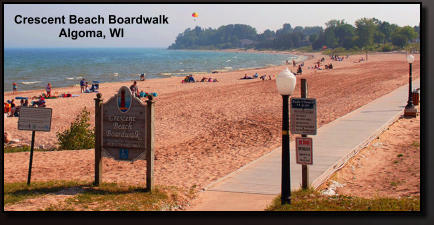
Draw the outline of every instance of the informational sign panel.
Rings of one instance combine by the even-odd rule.
[[[291,98],[290,123],[291,121],[291,133],[295,134],[316,135],[317,131],[317,118],[316,103],[316,99],[306,98]]]
[[[42,131],[49,132],[51,128],[52,109],[50,108],[41,108],[25,107],[21,107],[20,110],[20,115],[18,121],[18,130]]]
[[[104,155],[115,159],[116,160],[126,160],[133,161],[139,159],[146,159],[146,128],[145,124],[146,118],[146,105],[142,104],[140,100],[133,96],[129,88],[124,86],[119,89],[118,94],[108,100],[107,103],[103,104],[103,134],[102,147]]]
[[[310,165],[314,164],[313,163],[313,155],[312,142],[312,138],[302,137],[297,137],[296,140],[296,160],[297,164]]]

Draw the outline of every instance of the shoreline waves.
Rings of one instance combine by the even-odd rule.
[[[8,49],[5,53],[5,75],[4,79],[5,91],[12,91],[11,83],[16,82],[19,90],[36,90],[45,88],[46,83],[50,82],[53,87],[64,87],[71,86],[84,77],[88,82],[96,80],[102,83],[126,81],[138,79],[141,73],[146,73],[146,79],[158,79],[175,76],[185,76],[191,74],[203,74],[215,71],[222,72],[238,70],[246,68],[261,68],[283,64],[288,60],[301,58],[288,52],[259,52],[235,50],[222,51],[150,49],[146,48],[130,49],[88,49]]]

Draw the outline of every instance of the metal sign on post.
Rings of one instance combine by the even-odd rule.
[[[33,156],[34,145],[35,133],[37,131],[41,131],[48,132],[51,130],[52,108],[41,108],[25,107],[21,107],[20,111],[20,115],[18,121],[18,130],[28,130],[32,131],[32,136],[30,153],[29,166],[28,174],[27,185],[30,185]]]
[[[296,140],[296,160],[297,164],[308,165],[312,165],[313,163],[313,153],[312,142],[312,138],[302,137],[297,137]]]
[[[41,108],[25,107],[21,107],[20,111],[20,115],[18,121],[18,129],[21,130],[42,131],[49,132],[51,128],[52,109],[50,108]]]
[[[310,98],[291,98],[291,108],[290,112],[291,122],[291,133],[295,134],[316,135],[317,131],[317,118],[316,103],[316,99]]]

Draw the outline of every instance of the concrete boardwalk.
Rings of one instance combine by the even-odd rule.
[[[318,129],[317,135],[308,137],[313,138],[313,165],[308,166],[309,170],[309,182],[312,187],[316,188],[323,183],[326,179],[343,165],[361,149],[380,134],[402,114],[408,98],[408,85],[401,87],[390,93]],[[281,148],[279,147],[266,155],[209,185],[201,197],[208,198],[189,210],[202,211],[227,211],[234,210],[238,211],[251,210],[254,204],[253,210],[263,210],[281,191]],[[298,190],[301,186],[301,165],[295,163],[295,143],[291,142],[290,146],[291,158],[290,164],[291,176],[291,190]],[[420,84],[418,80],[413,82],[413,88],[418,88]]]

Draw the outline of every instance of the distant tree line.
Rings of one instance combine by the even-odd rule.
[[[411,43],[418,43],[420,36],[420,29],[418,25],[413,27],[407,26],[403,27],[373,18],[361,18],[355,22],[355,26],[347,23],[343,20],[331,20],[326,23],[326,29],[320,26],[306,27],[297,26],[293,28],[289,23],[283,24],[282,28],[275,31],[268,29],[258,35],[256,29],[248,25],[238,24],[234,24],[222,26],[216,29],[208,28],[204,29],[198,26],[193,29],[188,28],[184,32],[179,34],[173,44],[169,46],[169,49],[215,49],[244,48],[284,50],[307,47],[313,50],[343,48],[349,50],[371,50],[390,51],[396,49],[402,48]]]

